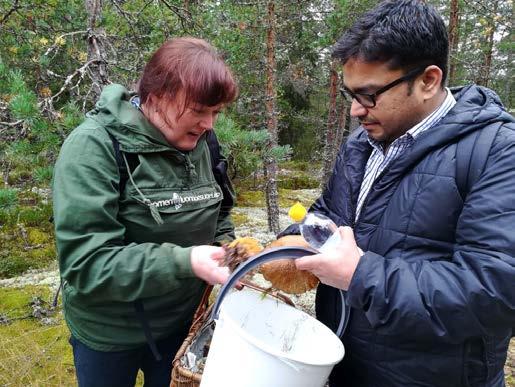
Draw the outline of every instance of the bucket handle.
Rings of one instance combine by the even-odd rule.
[[[282,247],[279,247],[267,249],[257,254],[239,265],[219,291],[211,313],[210,320],[218,319],[219,311],[222,301],[228,293],[235,285],[237,281],[254,268],[264,263],[281,259],[296,259],[305,256],[317,254],[318,252],[312,248],[280,246]]]
[[[210,316],[206,323],[209,324],[214,320],[218,320],[219,310],[222,302],[229,290],[233,288],[238,280],[251,270],[260,265],[267,262],[283,259],[295,259],[311,255],[318,254],[318,251],[309,247],[294,247],[283,246],[279,247],[267,249],[239,265],[226,282],[221,288],[216,299]],[[345,311],[345,302],[343,293],[340,289],[341,308],[342,312],[336,333],[339,338],[344,331]]]

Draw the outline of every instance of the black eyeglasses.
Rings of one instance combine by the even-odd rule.
[[[350,100],[354,99],[358,101],[363,107],[368,108],[372,108],[376,106],[376,100],[377,96],[383,93],[397,85],[401,83],[411,79],[417,76],[423,72],[426,67],[419,67],[409,72],[403,76],[386,85],[378,90],[374,93],[370,94],[364,93],[355,93],[346,87],[343,87],[340,91],[343,97]]]

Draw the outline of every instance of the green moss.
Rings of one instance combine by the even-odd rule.
[[[30,170],[26,169],[26,167],[19,165],[9,172],[8,179],[8,183],[11,185],[25,186],[31,183],[32,181],[32,174]]]
[[[311,189],[318,188],[320,184],[319,180],[305,173],[297,172],[284,176],[283,176],[278,179],[278,188],[293,189]]]
[[[18,275],[30,269],[43,269],[56,260],[56,254],[53,235],[49,226],[40,228],[30,227],[19,225],[6,224],[0,228],[0,244],[2,247],[0,250],[0,278],[6,278]]]
[[[0,288],[0,314],[6,315],[12,322],[8,324],[0,325],[0,385],[23,386],[33,385],[60,386],[69,386],[76,385],[72,351],[68,342],[69,334],[59,310],[52,316],[57,322],[53,325],[44,325],[38,320],[34,318],[18,319],[31,315],[32,310],[30,303],[35,296],[48,301],[52,298],[49,288],[32,286],[21,289]]]
[[[20,190],[18,194],[19,200],[19,204],[22,206],[33,206],[38,204],[41,200],[41,198],[39,194],[30,190]]]
[[[30,269],[43,269],[47,267],[56,260],[56,256],[55,249],[51,246],[47,246],[40,248],[21,252],[13,252],[7,251],[7,253],[4,251],[0,252],[0,278],[9,278],[23,273]]]
[[[28,226],[45,227],[48,231],[51,227],[49,220],[52,214],[52,208],[50,204],[40,204],[36,206],[25,207],[21,207],[18,212],[18,222],[22,223]]]
[[[235,227],[238,227],[249,222],[249,219],[247,215],[243,213],[240,213],[232,212],[231,217]]]
[[[249,176],[249,177],[241,179],[242,178],[233,180],[233,184],[238,190],[245,191],[252,191],[258,189],[258,187],[260,187],[264,186],[264,179],[261,177],[256,177],[253,175]]]
[[[16,220],[16,216],[17,214],[15,212],[11,211],[0,210],[0,232],[2,232],[1,229],[4,225],[11,224],[15,222]]]
[[[13,386],[17,387],[34,386],[77,386],[72,349],[68,342],[70,335],[63,318],[59,305],[52,317],[56,322],[51,325],[43,325],[40,320],[33,318],[22,318],[31,314],[32,310],[30,303],[35,296],[50,303],[52,292],[46,287],[31,286],[20,289],[0,288],[0,314],[10,318],[11,322],[7,324],[0,324],[0,386]],[[143,374],[139,372],[135,386],[143,386]]]
[[[44,300],[51,298],[51,292],[47,287],[35,286],[27,286],[22,289],[12,288],[0,288],[0,313],[6,314],[10,318],[24,316],[31,313],[30,302],[34,297],[38,297]]]
[[[264,192],[260,191],[242,191],[237,193],[237,205],[240,207],[263,207],[266,205],[265,200]]]
[[[308,171],[312,171],[314,167],[315,168],[319,168],[311,162],[294,160],[291,160],[280,163],[280,168],[290,170],[307,172]]]
[[[7,256],[3,254],[0,254],[0,278],[7,278],[15,276],[22,273],[27,270],[30,266],[30,264],[27,259],[18,255],[12,256]]]
[[[33,245],[39,245],[48,242],[50,238],[49,234],[43,230],[35,228],[31,228],[27,230],[27,242]]]
[[[295,190],[287,189],[279,189],[279,206],[281,207],[288,208],[295,204],[296,202],[300,202],[307,210],[313,203],[313,198],[309,197],[306,197]]]

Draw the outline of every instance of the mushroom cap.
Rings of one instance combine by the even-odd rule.
[[[307,271],[297,269],[293,259],[282,259],[265,263],[260,266],[260,271],[264,278],[271,283],[274,288],[289,294],[300,294],[313,289],[318,285],[319,279],[314,275]],[[267,248],[282,246],[296,246],[307,247],[310,245],[299,235],[288,235],[274,241],[267,246]]]
[[[241,237],[234,240],[228,244],[228,247],[233,248],[237,245],[243,248],[244,248],[245,252],[250,256],[252,256],[257,254],[263,250],[263,247],[257,239],[250,237]]]

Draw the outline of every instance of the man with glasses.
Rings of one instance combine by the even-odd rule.
[[[298,269],[311,271],[321,280],[316,299],[317,318],[336,331],[343,314],[346,318],[342,338],[346,351],[343,361],[335,367],[330,379],[331,386],[373,387],[410,386],[504,386],[503,368],[515,318],[515,122],[491,90],[473,85],[451,90],[446,87],[448,48],[447,32],[441,16],[425,2],[413,0],[383,2],[363,16],[336,44],[333,55],[343,62],[343,92],[351,102],[351,114],[362,123],[342,147],[326,190],[309,210],[325,214],[338,224],[341,241],[335,248],[320,254],[295,260]],[[292,225],[280,235],[298,233],[298,226]],[[346,311],[342,312],[340,290],[344,291]]]

